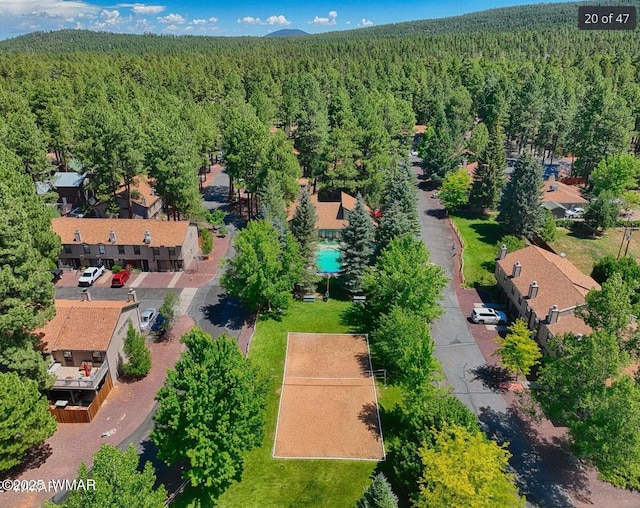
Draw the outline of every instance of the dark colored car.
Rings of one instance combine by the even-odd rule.
[[[111,286],[114,287],[122,287],[126,283],[130,276],[130,272],[128,270],[124,269],[114,274],[111,282]]]
[[[52,282],[54,283],[60,279],[61,279],[63,274],[63,270],[61,269],[52,269],[50,270],[52,277]]]
[[[153,332],[164,333],[165,331],[165,319],[163,315],[162,314],[158,314],[156,318],[151,327],[151,331]]]

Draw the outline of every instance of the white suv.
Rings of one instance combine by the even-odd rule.
[[[506,324],[508,320],[508,316],[504,313],[491,308],[486,308],[483,307],[479,308],[475,308],[472,312],[471,318],[474,323],[487,324]]]
[[[565,210],[565,218],[569,218],[573,219],[582,218],[584,214],[585,210],[583,208],[577,207],[578,208],[573,208],[569,210]]]
[[[78,281],[78,285],[82,287],[85,286],[92,286],[97,279],[104,273],[104,266],[100,266],[98,267],[91,267],[87,268]]]

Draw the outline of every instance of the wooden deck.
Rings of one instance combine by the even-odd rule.
[[[68,406],[64,408],[57,408],[51,404],[48,411],[55,416],[57,423],[90,423],[97,413],[113,386],[113,384],[110,376],[107,376],[103,385],[96,395],[93,401],[87,406]]]

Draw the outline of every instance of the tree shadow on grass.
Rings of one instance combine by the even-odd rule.
[[[484,430],[488,437],[500,443],[508,442],[508,449],[512,456],[509,462],[516,474],[515,482],[521,493],[533,504],[542,508],[571,507],[573,505],[567,491],[583,502],[591,504],[589,500],[590,493],[586,474],[582,469],[567,462],[567,446],[565,440],[555,437],[548,439],[541,437],[529,421],[520,414],[510,409],[505,412],[497,412],[485,407],[480,410],[479,419]]]
[[[348,326],[351,333],[367,334],[371,329],[372,321],[366,310],[366,305],[360,304],[353,304],[340,312],[340,324]]]
[[[23,474],[27,471],[32,469],[36,469],[43,465],[52,454],[53,451],[51,446],[47,443],[43,443],[30,448],[21,463],[8,470],[1,473],[0,476],[0,480],[16,478]]]

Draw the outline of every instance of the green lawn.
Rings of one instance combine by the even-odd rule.
[[[296,301],[280,322],[270,319],[260,320],[251,347],[250,358],[268,380],[269,388],[267,403],[267,436],[261,448],[252,450],[247,456],[242,481],[233,485],[219,499],[217,506],[242,508],[261,507],[331,507],[349,507],[354,506],[375,467],[376,462],[360,461],[297,460],[272,459],[272,452],[284,364],[287,332],[307,332],[342,333],[349,332],[349,328],[341,323],[341,313],[351,305],[347,302],[331,299],[327,302],[303,303]],[[382,387],[379,392],[380,403],[386,407],[392,406],[400,400],[398,389]],[[191,506],[188,491],[177,501],[176,506]]]
[[[567,258],[583,273],[590,275],[594,264],[603,257],[607,255],[617,256],[623,237],[624,229],[618,228],[609,230],[599,237],[595,237],[563,228],[557,228],[557,239],[550,244],[557,253],[564,252]],[[629,246],[628,254],[636,259],[640,258],[640,232],[634,231]],[[622,251],[624,253],[627,243],[625,240]]]
[[[497,254],[495,246],[504,234],[500,226],[493,217],[473,217],[460,214],[450,216],[462,238],[464,243],[463,253],[465,286],[469,287],[480,286],[495,287],[494,267]]]

